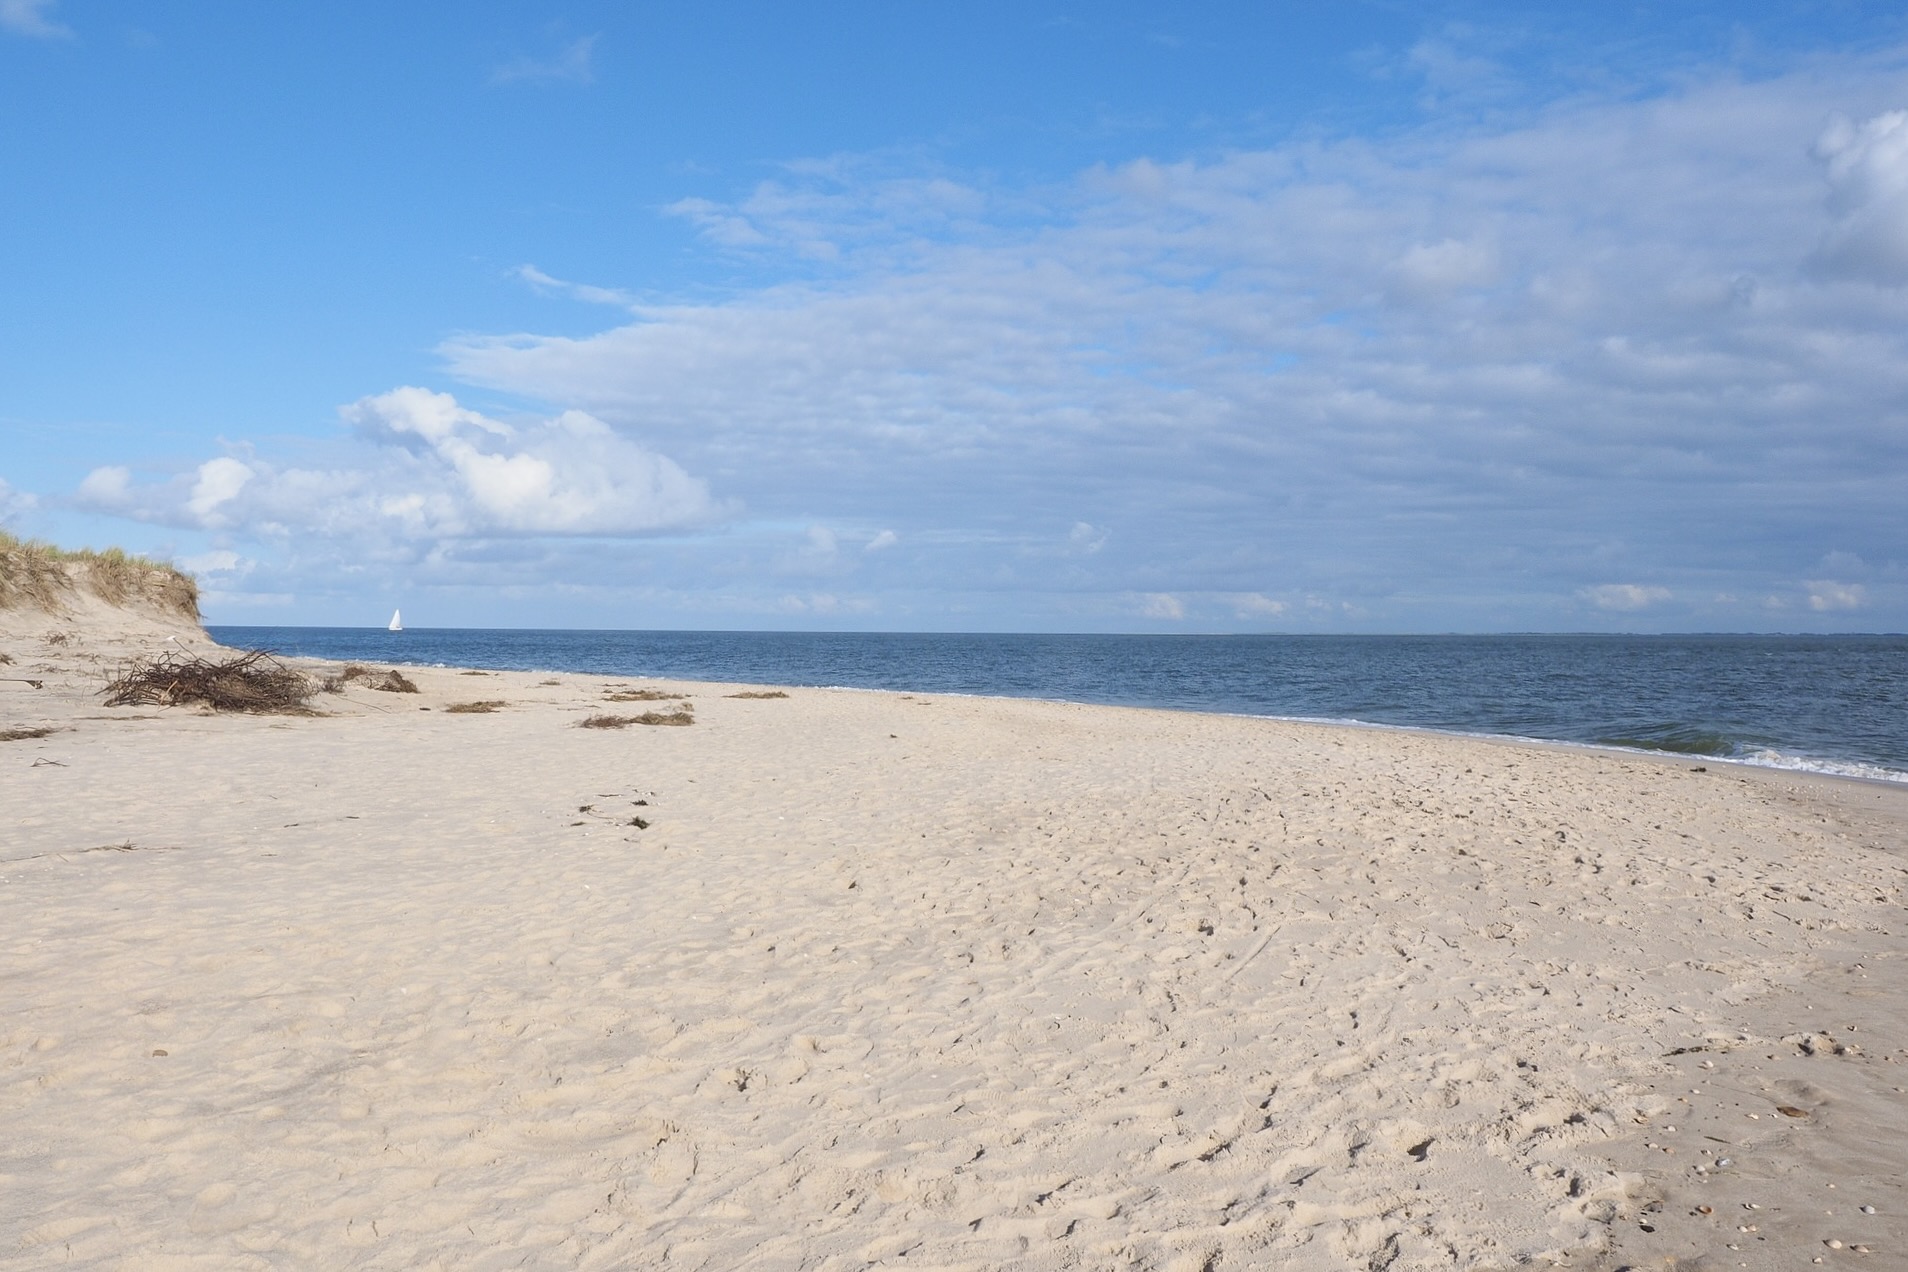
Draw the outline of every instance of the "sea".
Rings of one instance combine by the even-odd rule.
[[[396,633],[378,629],[216,625],[207,629],[221,644],[298,656],[370,662],[1017,697],[1148,707],[1550,741],[1695,757],[1891,782],[1908,782],[1908,635],[1675,635],[1103,635],[409,629]]]

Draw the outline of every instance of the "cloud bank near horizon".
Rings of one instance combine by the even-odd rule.
[[[85,507],[195,530],[252,558],[293,534],[348,540],[424,562],[506,557],[552,585],[606,578],[604,540],[679,532],[608,573],[653,602],[711,616],[835,613],[936,626],[985,609],[1002,625],[1570,626],[1604,621],[1749,626],[1807,617],[1908,622],[1908,111],[1908,78],[1898,61],[1838,59],[1754,83],[1716,76],[1651,100],[1570,100],[1511,125],[1433,126],[1383,139],[1312,140],[1194,160],[1133,159],[1054,188],[1018,189],[850,157],[795,165],[734,201],[684,200],[667,211],[698,228],[710,256],[767,281],[714,302],[655,301],[619,285],[568,283],[525,265],[519,277],[556,296],[626,307],[630,316],[592,334],[464,335],[443,342],[443,368],[461,386],[550,413],[510,425],[423,389],[395,389],[344,408],[351,441],[376,459],[308,468],[242,448],[143,484],[112,464],[96,470],[78,495]]]
[[[165,525],[270,539],[302,535],[375,542],[396,539],[435,541],[496,537],[641,535],[705,524],[721,513],[704,486],[672,461],[633,444],[601,421],[579,410],[514,426],[460,406],[452,395],[406,386],[347,405],[338,414],[362,445],[356,466],[293,467],[250,453],[213,457],[166,480],[138,483],[129,467],[114,465],[96,467],[78,488],[78,501],[91,509]]]

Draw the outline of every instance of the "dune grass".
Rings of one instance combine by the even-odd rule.
[[[199,618],[197,583],[172,565],[127,553],[118,548],[69,550],[41,541],[24,540],[0,530],[0,609],[39,609],[51,613],[65,612],[69,598],[84,590],[113,605],[140,604],[198,622]]]
[[[507,706],[507,702],[500,700],[482,700],[449,704],[444,709],[446,713],[459,714],[482,714],[493,713]]]
[[[787,699],[790,695],[784,691],[776,690],[766,691],[746,691],[729,694],[724,696],[731,699],[766,700],[771,699]]]

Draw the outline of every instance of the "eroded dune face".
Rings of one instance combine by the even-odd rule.
[[[215,647],[200,625],[195,581],[175,568],[116,552],[66,552],[0,534],[0,658],[0,677],[62,678],[96,673],[100,667],[173,649]]]

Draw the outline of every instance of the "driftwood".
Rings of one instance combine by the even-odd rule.
[[[132,664],[101,691],[107,706],[203,704],[215,710],[254,713],[311,714],[307,702],[318,687],[310,678],[290,668],[266,651],[254,650],[217,663],[197,656],[174,653]]]

